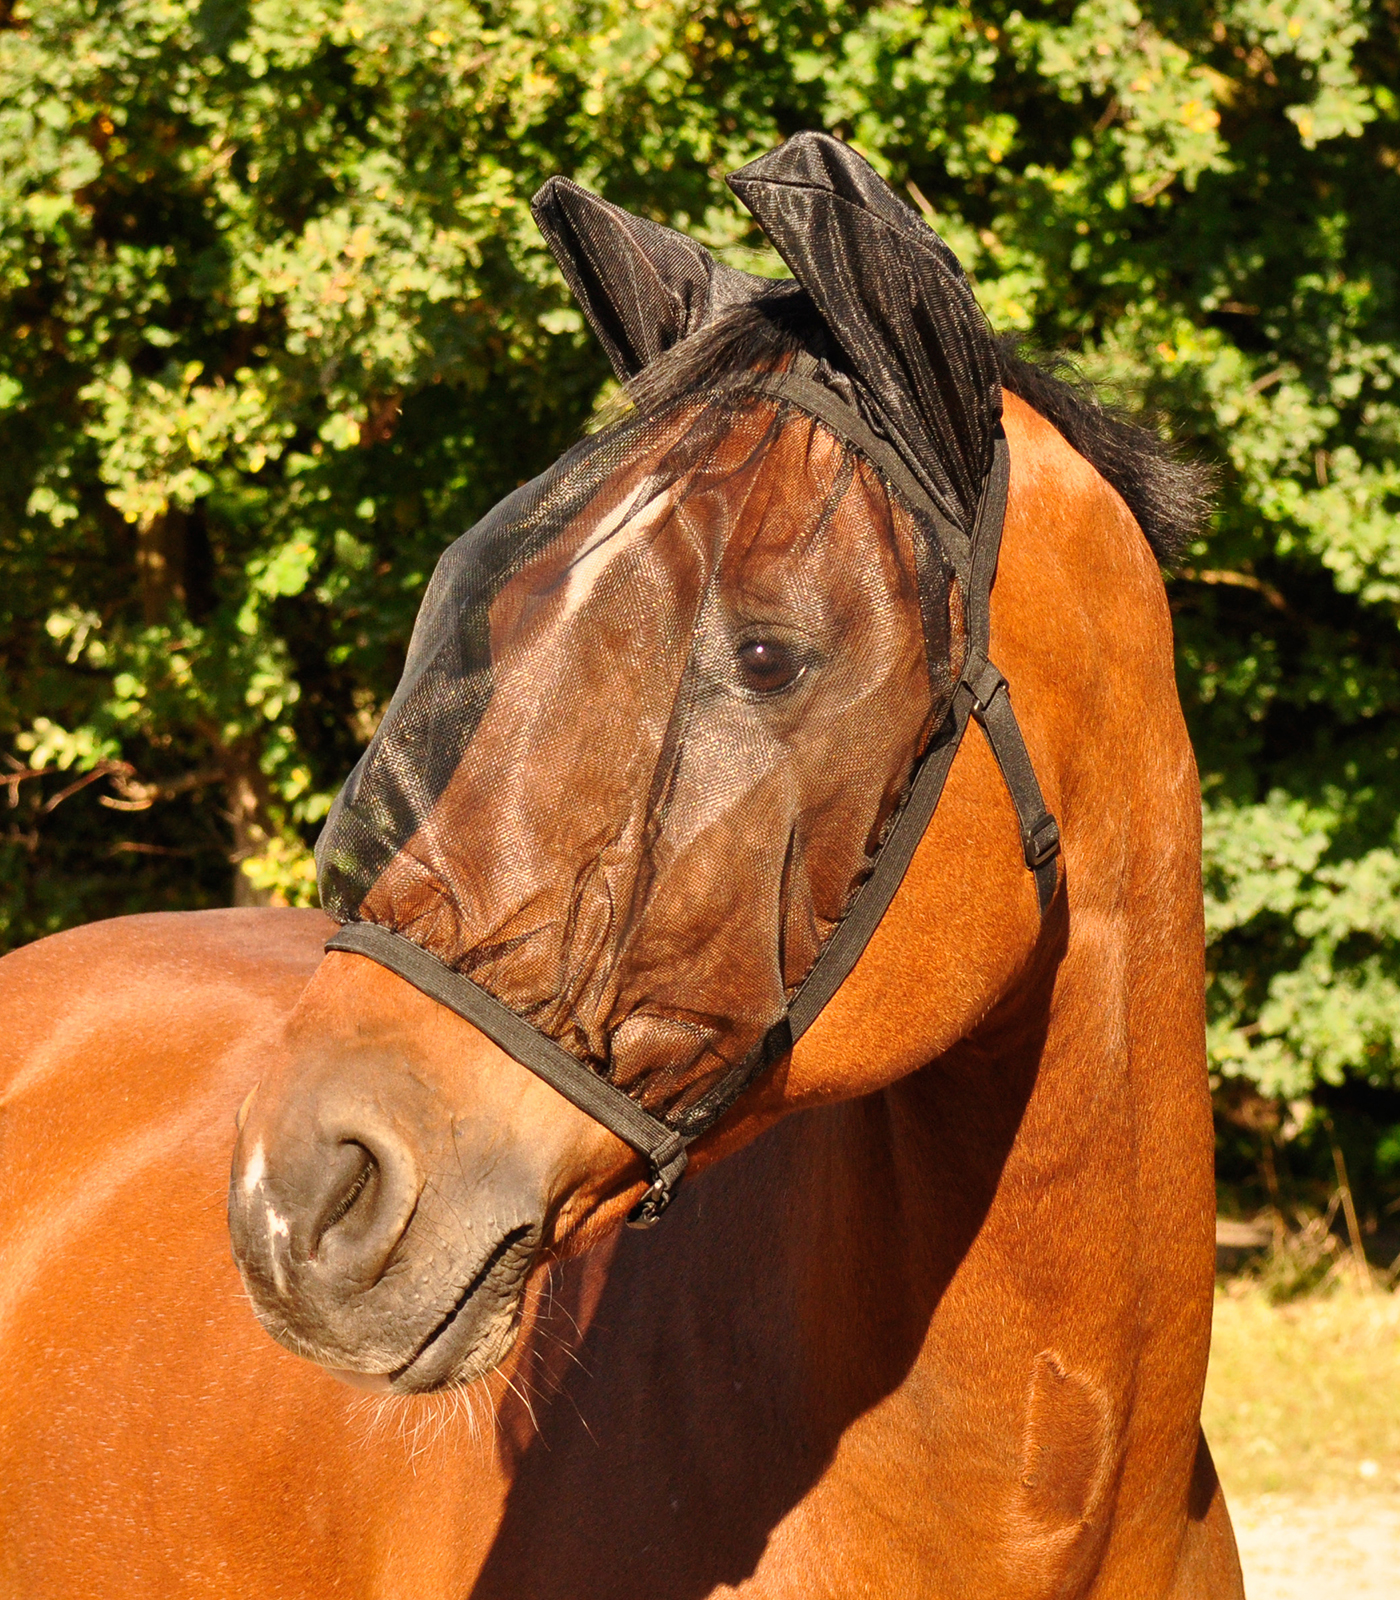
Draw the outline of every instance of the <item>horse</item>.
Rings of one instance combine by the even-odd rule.
[[[1230,1521],[1200,1423],[1213,1294],[1212,1123],[1205,1065],[1198,780],[1174,684],[1171,626],[1159,565],[1191,525],[1199,481],[1160,446],[981,330],[940,243],[845,145],[803,134],[732,181],[794,273],[790,284],[744,282],[690,240],[557,182],[539,206],[547,237],[623,379],[633,410],[576,449],[563,476],[518,493],[471,549],[507,552],[475,600],[446,557],[425,602],[399,695],[327,827],[320,910],[245,909],[128,917],[47,937],[1,962],[0,1570],[4,1595],[496,1598],[892,1595],[1231,1600],[1243,1594]],[[967,567],[940,556],[912,502],[980,527],[992,448],[1007,461],[1004,517],[986,626],[1059,852],[1030,852],[1017,785],[991,724],[946,742],[979,624]],[[833,990],[799,1034],[781,1019],[858,904],[910,805],[912,770],[943,752],[942,790]],[[540,1074],[521,1029],[686,1142],[686,1180],[673,1190],[585,1096]],[[851,449],[782,386],[799,367],[885,430]],[[421,958],[485,993],[506,1029],[476,1023],[415,975]],[[348,920],[419,951],[402,970],[340,941]],[[441,639],[491,662],[490,689],[432,666]],[[520,535],[547,507],[557,539]]]

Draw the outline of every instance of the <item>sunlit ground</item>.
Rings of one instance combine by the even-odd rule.
[[[1204,1420],[1240,1544],[1249,1600],[1400,1600],[1400,1295],[1349,1289],[1273,1307],[1259,1288],[1238,1280],[1218,1293]]]

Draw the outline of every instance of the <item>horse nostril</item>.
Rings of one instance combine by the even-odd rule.
[[[394,1260],[397,1247],[412,1223],[423,1188],[414,1129],[404,1130],[355,1097],[324,1093],[293,1102],[276,1121],[254,1111],[239,1138],[229,1193],[231,1240],[240,1269],[270,1304],[310,1295],[358,1295],[372,1288]]]
[[[325,1195],[328,1207],[322,1220],[315,1230],[311,1253],[314,1258],[327,1234],[345,1221],[355,1207],[363,1201],[362,1212],[369,1217],[374,1216],[376,1192],[379,1186],[380,1166],[372,1152],[359,1142],[347,1141],[338,1145],[327,1180]]]

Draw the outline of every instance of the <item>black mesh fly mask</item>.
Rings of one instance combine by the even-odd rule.
[[[1009,473],[991,340],[955,258],[845,145],[803,134],[729,180],[793,270],[796,285],[777,285],[723,268],[692,242],[555,178],[535,199],[535,217],[622,379],[690,370],[691,382],[638,384],[638,407],[512,495],[443,555],[419,613],[402,681],[370,746],[340,794],[317,847],[322,905],[343,925],[326,947],[371,957],[467,1019],[647,1159],[651,1187],[631,1220],[654,1223],[683,1175],[687,1149],[805,1029],[851,970],[889,904],[933,812],[969,716],[981,721],[1009,784],[1043,913],[1055,890],[1058,829],[1046,811],[1001,676],[987,659],[989,605]],[[788,328],[756,364],[712,372],[686,359],[771,316]]]

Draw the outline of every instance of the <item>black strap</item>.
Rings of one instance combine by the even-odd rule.
[[[800,1038],[852,971],[896,893],[934,813],[970,716],[983,727],[1017,811],[1026,863],[1035,876],[1040,915],[1047,911],[1057,883],[1058,825],[1046,809],[1009,697],[1006,681],[986,656],[990,633],[990,593],[996,570],[1009,485],[1009,448],[999,425],[971,542],[971,566],[965,598],[969,648],[942,733],[924,757],[902,809],[880,849],[874,867],[788,1007],[787,1021],[793,1040]]]
[[[654,1221],[665,1208],[687,1165],[687,1140],[471,980],[454,971],[411,940],[375,923],[356,922],[344,925],[325,945],[325,950],[359,954],[377,962],[468,1021],[589,1116],[600,1122],[647,1159],[652,1187],[628,1221],[645,1226]]]
[[[867,455],[916,509],[933,517],[964,583],[968,651],[943,727],[921,762],[900,811],[886,836],[870,873],[781,1018],[737,1067],[668,1126],[471,980],[454,971],[417,944],[386,928],[362,922],[346,924],[324,947],[375,960],[467,1020],[588,1115],[603,1124],[646,1159],[652,1184],[628,1220],[635,1226],[652,1226],[666,1208],[687,1166],[687,1146],[721,1117],[748,1085],[804,1033],[851,972],[895,895],[937,806],[969,719],[982,725],[1016,808],[1027,866],[1034,874],[1043,917],[1057,887],[1058,825],[1046,809],[1002,674],[988,659],[991,590],[997,566],[1009,481],[1009,451],[999,425],[971,540],[948,545],[947,526],[896,452],[838,396],[800,373],[775,375],[744,387],[788,399]]]
[[[1026,864],[1035,877],[1040,913],[1044,916],[1052,899],[1058,879],[1056,861],[1061,843],[1057,821],[1047,810],[1019,725],[1011,705],[1006,680],[995,666],[983,656],[966,667],[959,688],[969,691],[972,715],[983,728],[1000,768],[1017,812]]]
[[[1052,815],[1048,812],[1019,725],[1015,717],[1006,680],[988,658],[990,639],[990,597],[998,563],[1009,484],[1009,450],[1000,424],[994,439],[993,459],[983,489],[973,541],[971,588],[967,608],[968,650],[958,690],[969,694],[971,715],[981,724],[999,765],[1017,813],[1026,864],[1035,877],[1040,913],[1047,912],[1058,880],[1059,827]]]
[[[936,809],[964,731],[969,707],[956,698],[940,740],[925,756],[901,810],[880,849],[874,866],[789,1005],[787,1017],[793,1040],[800,1038],[853,970],[898,889]]]

